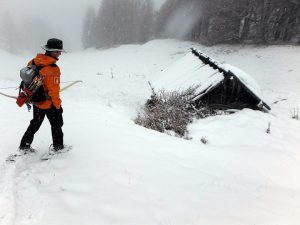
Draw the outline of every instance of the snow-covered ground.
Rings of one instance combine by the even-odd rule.
[[[15,152],[32,116],[24,107],[19,109],[12,99],[0,95],[0,225],[97,225],[101,224],[130,225],[299,225],[300,218],[300,120],[291,119],[292,111],[300,108],[300,47],[290,46],[256,47],[252,46],[225,46],[205,47],[193,43],[170,40],[156,40],[143,45],[130,45],[104,50],[90,50],[62,55],[59,64],[63,73],[61,81],[65,82],[79,79],[84,81],[62,93],[65,126],[64,124],[65,142],[73,145],[73,151],[49,161],[39,161],[40,155],[48,150],[51,140],[50,125],[46,120],[36,136],[33,144],[39,151],[38,155],[23,159],[14,164],[8,164],[4,162],[8,155]],[[261,88],[263,97],[273,109],[269,114],[246,109],[231,115],[221,115],[196,121],[188,127],[192,140],[184,140],[135,125],[133,120],[139,107],[151,93],[148,83],[158,79],[161,71],[188,52],[192,46],[217,60],[236,66],[253,76]],[[0,51],[1,68],[0,73],[0,91],[16,95],[17,91],[11,87],[16,87],[19,81],[18,71],[34,55],[16,56]],[[209,141],[205,146],[200,140],[203,136]],[[265,133],[270,123],[270,134]],[[275,104],[271,103],[282,99],[286,99]],[[68,84],[62,82],[62,87]]]

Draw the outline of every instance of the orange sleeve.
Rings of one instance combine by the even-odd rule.
[[[58,109],[61,108],[60,89],[60,72],[59,67],[45,66],[40,72],[40,73],[43,77],[43,82],[44,88],[50,98],[50,100],[55,107],[56,108]]]

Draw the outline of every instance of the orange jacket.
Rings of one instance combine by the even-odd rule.
[[[45,92],[47,93],[49,97],[46,101],[36,104],[37,107],[41,109],[48,109],[50,108],[52,104],[58,109],[61,108],[60,89],[60,71],[59,67],[55,64],[58,60],[50,56],[43,54],[37,54],[37,55],[34,59],[35,64],[38,66],[42,66],[42,70],[41,68],[39,72],[43,80],[43,84]],[[32,59],[28,64],[28,65],[32,65]]]

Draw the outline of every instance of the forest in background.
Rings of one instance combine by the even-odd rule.
[[[0,49],[16,54],[28,51],[33,51],[40,48],[38,47],[45,44],[48,38],[54,37],[58,37],[62,39],[67,43],[70,39],[67,34],[62,35],[63,32],[61,32],[52,24],[47,23],[43,18],[37,17],[25,17],[20,21],[15,20],[11,13],[7,12],[0,16]],[[51,34],[51,36],[48,35]]]
[[[152,0],[99,0],[99,5],[87,7],[85,17],[84,10],[78,19],[81,23],[74,24],[75,19],[66,13],[65,20],[59,24],[49,22],[49,15],[43,14],[39,16],[28,14],[16,20],[16,15],[11,12],[0,12],[0,49],[15,53],[38,50],[40,45],[44,44],[48,38],[57,37],[63,39],[68,50],[85,48],[105,48],[125,44],[141,44],[154,39],[164,39],[168,38],[191,41],[210,46],[217,44],[233,44],[237,43],[246,44],[300,44],[300,0],[166,0],[158,10]],[[70,33],[70,26],[77,31]]]
[[[280,44],[300,44],[300,0],[186,0],[167,0],[159,11],[155,11],[151,0],[103,0],[98,10],[91,7],[88,9],[84,21],[82,40],[84,48],[94,47],[99,48],[123,44],[144,43],[150,40],[155,39],[173,38],[178,39],[192,41],[208,45],[213,45],[223,43]]]

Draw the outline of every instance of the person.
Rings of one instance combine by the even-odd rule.
[[[36,57],[29,62],[28,65],[35,65],[39,67],[39,73],[42,78],[44,91],[47,97],[45,101],[39,102],[33,102],[33,118],[30,123],[20,142],[19,151],[24,153],[31,152],[37,152],[31,145],[33,141],[35,133],[38,131],[46,115],[50,123],[51,129],[52,139],[53,143],[50,147],[50,151],[56,152],[61,151],[65,148],[63,137],[64,135],[62,130],[63,122],[63,109],[61,105],[60,90],[60,69],[56,63],[59,59],[61,53],[66,51],[63,48],[63,40],[52,38],[47,41],[47,45],[41,46],[45,51],[44,55],[43,53],[38,53]]]

